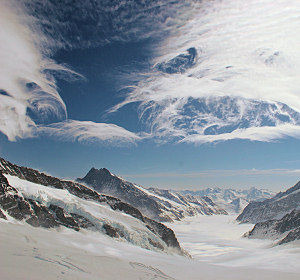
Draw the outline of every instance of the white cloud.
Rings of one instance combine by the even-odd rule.
[[[186,142],[208,142],[238,138],[262,141],[267,141],[288,136],[299,137],[298,128],[300,107],[300,81],[299,77],[300,69],[300,37],[298,31],[300,27],[300,1],[292,0],[288,4],[283,0],[252,0],[248,1],[236,0],[223,1],[195,2],[193,7],[195,12],[191,18],[186,17],[186,24],[175,28],[157,48],[158,55],[153,61],[153,65],[166,62],[193,47],[197,50],[198,55],[194,64],[183,73],[170,74],[158,72],[156,67],[151,74],[137,85],[123,102],[114,107],[113,111],[129,103],[140,102],[140,117],[149,125],[148,129],[154,137],[167,140],[173,137]],[[205,110],[200,108],[188,114],[184,108],[191,106],[194,100],[216,100],[214,106],[219,106],[218,102],[223,102],[222,97],[229,97],[237,102],[239,109],[234,115],[229,106],[223,113],[222,117],[218,117],[218,111],[211,114],[205,114]],[[263,102],[270,105],[267,114],[262,110],[257,111],[253,106],[254,102]],[[289,115],[286,119],[272,113],[273,104],[284,115]],[[215,127],[220,130],[214,133],[207,133],[206,129]],[[238,120],[249,120],[249,125],[242,125]],[[264,117],[271,119],[271,124],[264,124]],[[227,126],[231,126],[231,130],[226,131]],[[292,117],[287,111],[292,112]],[[220,132],[225,127],[225,132]],[[284,110],[283,104],[287,105]]]
[[[90,142],[103,142],[116,145],[133,144],[142,139],[141,137],[136,134],[129,131],[119,126],[113,124],[101,123],[97,123],[89,121],[84,121],[68,120],[64,122],[54,123],[50,125],[46,126],[42,126],[38,127],[38,133],[53,136],[58,139],[69,141]]]
[[[278,125],[273,127],[269,126],[265,127],[252,127],[244,129],[237,129],[230,133],[225,133],[214,135],[199,135],[195,134],[186,136],[181,142],[197,143],[199,144],[203,143],[225,141],[235,139],[249,139],[253,141],[270,142],[290,136],[297,138],[300,138],[300,126],[293,125],[289,124]]]
[[[62,65],[58,65],[43,54],[46,42],[43,34],[39,33],[39,29],[31,30],[28,26],[28,18],[22,12],[20,6],[15,5],[15,1],[9,1],[3,0],[0,4],[0,36],[1,40],[0,49],[0,88],[2,92],[0,95],[0,131],[8,136],[8,140],[16,140],[17,137],[25,137],[32,136],[32,130],[35,126],[35,122],[28,116],[28,109],[37,114],[43,116],[50,114],[56,115],[58,119],[65,117],[66,113],[65,105],[57,91],[55,80],[49,70],[54,71],[73,72]]]
[[[61,38],[46,37],[43,32],[39,20],[33,16],[26,13],[30,11],[30,4],[35,4],[31,1],[22,2],[11,0],[2,0],[0,4],[0,84],[0,131],[7,136],[10,141],[14,141],[18,138],[36,137],[41,134],[56,135],[59,139],[85,141],[100,141],[117,144],[132,143],[140,139],[140,137],[118,126],[111,124],[67,120],[67,109],[64,102],[58,92],[55,76],[69,80],[83,77],[62,64],[58,64],[50,58],[54,48],[62,47]],[[42,124],[53,120],[57,122],[47,126]],[[50,5],[46,0],[42,5]],[[29,5],[24,7],[24,3]]]
[[[0,74],[0,129],[12,142],[18,138],[30,137],[38,135],[37,123],[44,123],[49,117],[56,122],[67,120],[67,111],[64,103],[58,92],[55,77],[59,73],[63,73],[70,78],[79,77],[76,73],[50,59],[53,48],[70,47],[87,47],[111,42],[117,40],[122,41],[137,40],[152,37],[159,38],[166,37],[156,46],[152,72],[146,73],[138,84],[122,103],[116,105],[111,111],[116,111],[125,104],[138,102],[140,117],[144,122],[144,134],[166,142],[172,139],[183,142],[198,143],[221,141],[233,139],[248,139],[258,141],[270,141],[288,136],[299,137],[298,127],[300,123],[300,48],[300,37],[298,33],[300,26],[300,1],[269,0],[187,1],[152,1],[138,4],[133,1],[109,2],[87,1],[84,8],[79,1],[70,6],[60,3],[62,9],[57,9],[51,1],[44,1],[38,5],[33,1],[2,0],[0,4],[0,61],[1,65]],[[175,74],[162,73],[158,71],[156,66],[184,53],[193,46],[197,52],[196,59],[192,65]],[[52,128],[67,129],[69,133],[79,131],[70,128],[71,120],[60,124],[54,124]],[[103,128],[106,124],[87,125],[85,135],[97,135],[94,131],[95,127]],[[85,27],[95,26],[88,36],[78,23],[82,21]],[[123,131],[119,129],[112,134],[114,140],[118,131],[122,139]],[[105,39],[98,39],[101,29]],[[114,28],[114,33],[107,29],[111,24]],[[134,139],[131,133],[127,131],[128,139]],[[115,15],[111,21],[106,15]],[[227,96],[231,101],[224,105]],[[67,21],[66,13],[72,15]],[[93,129],[89,134],[88,128]]]

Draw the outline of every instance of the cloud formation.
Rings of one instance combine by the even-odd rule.
[[[28,0],[3,0],[0,4],[1,45],[0,60],[2,66],[0,70],[0,131],[13,141],[19,138],[33,137],[43,133],[62,136],[64,128],[69,140],[90,138],[113,143],[117,139],[132,142],[142,138],[116,125],[68,120],[66,107],[57,89],[56,78],[76,79],[81,76],[65,65],[58,64],[51,58],[54,52],[61,48],[87,48],[119,41],[135,41],[150,38],[154,39],[155,45],[152,70],[138,75],[140,80],[123,101],[112,108],[111,113],[130,103],[138,103],[140,119],[144,125],[142,134],[164,142],[172,141],[194,143],[200,143],[240,139],[248,139],[256,141],[271,141],[289,136],[299,137],[300,115],[300,78],[300,37],[298,33],[300,26],[300,5],[298,0],[291,0],[287,5],[285,0],[229,0],[225,2],[220,0],[206,1],[169,1],[100,0],[74,1],[68,6],[65,1],[53,0],[38,1]],[[100,131],[108,135],[100,135]]]
[[[300,37],[297,30],[300,30],[300,3],[296,0],[289,1],[288,6],[285,0],[259,0],[243,1],[239,0],[217,1],[193,2],[194,14],[182,26],[174,28],[156,49],[157,55],[153,60],[153,71],[132,90],[124,101],[113,108],[112,112],[129,103],[139,103],[140,118],[148,125],[148,132],[162,141],[173,139],[177,141],[198,143],[229,140],[237,138],[259,141],[268,141],[288,136],[299,137],[300,87],[299,75],[300,71]],[[190,64],[187,52],[192,49],[198,54]]]
[[[51,57],[58,48],[65,47],[66,42],[47,33],[45,28],[49,22],[42,24],[42,19],[31,13],[38,7],[48,8],[53,7],[55,1],[45,1],[39,5],[33,1],[2,0],[0,4],[0,36],[1,40],[0,51],[0,131],[7,136],[10,141],[14,141],[19,138],[37,137],[40,133],[56,135],[63,139],[93,140],[97,139],[111,143],[119,141],[132,143],[140,138],[132,133],[115,125],[67,120],[67,109],[57,89],[56,77],[71,80],[83,77],[81,75],[71,70],[68,66],[56,63]],[[51,8],[47,12],[51,19]],[[45,126],[49,123],[53,125]]]
[[[115,145],[120,146],[128,144],[134,144],[142,138],[136,134],[129,131],[119,126],[113,124],[101,123],[97,123],[90,121],[84,121],[68,120],[63,122],[53,123],[47,126],[42,126],[38,127],[39,134],[43,134],[67,141],[92,142],[103,142],[107,144],[111,144]]]

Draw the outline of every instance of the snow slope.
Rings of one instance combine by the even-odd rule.
[[[180,280],[197,280],[201,279],[212,280],[220,279],[225,280],[298,280],[300,276],[299,259],[300,249],[285,245],[285,250],[275,250],[263,247],[268,243],[261,243],[252,247],[256,242],[247,239],[239,240],[240,232],[244,231],[247,225],[242,225],[240,230],[239,225],[231,223],[226,216],[197,216],[175,224],[174,228],[179,236],[185,248],[194,247],[193,255],[195,259],[146,250],[128,243],[116,241],[98,232],[84,230],[77,232],[63,227],[59,230],[53,229],[34,228],[21,222],[0,220],[0,240],[6,240],[0,243],[0,273],[1,279],[10,280],[38,280],[42,279],[47,280],[57,279],[72,280],[92,279],[111,280],[121,279],[128,280],[148,280],[152,279],[163,280],[175,279]],[[221,226],[226,236],[220,237],[221,233],[215,230]]]
[[[253,228],[253,224],[239,224],[235,219],[237,215],[229,215],[227,216],[199,216],[187,218],[183,221],[169,224],[175,232],[178,239],[182,247],[189,252],[192,257],[202,263],[214,264],[234,268],[246,267],[250,269],[248,273],[254,277],[251,279],[257,279],[254,272],[258,269],[262,269],[270,271],[283,272],[290,272],[297,273],[300,280],[300,241],[295,241],[289,244],[273,247],[273,240],[267,240],[249,239],[243,237],[244,233]],[[282,275],[277,279],[289,279]],[[239,279],[248,279],[244,276]]]

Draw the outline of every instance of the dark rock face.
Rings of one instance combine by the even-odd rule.
[[[94,228],[96,226],[93,223],[86,218],[80,215],[74,213],[70,213],[70,214],[73,218],[76,223],[77,223],[80,228],[86,229],[90,228]]]
[[[279,244],[287,243],[295,240],[300,239],[300,210],[293,210],[292,212],[285,215],[282,219],[278,220],[270,220],[263,222],[257,223],[254,227],[248,234],[248,238],[262,238],[273,239],[275,240],[280,238]]]
[[[247,205],[244,210],[236,219],[241,222],[245,222],[256,223],[274,219],[281,219],[285,215],[290,212],[294,209],[300,208],[300,181],[296,185],[289,189],[285,192],[281,192],[276,195],[272,198],[261,202],[252,202]]]
[[[106,234],[113,238],[124,237],[124,233],[121,230],[114,227],[108,224],[104,224],[103,227],[104,231],[105,229]]]
[[[37,201],[24,197],[15,188],[11,186],[6,178],[3,174],[7,174],[21,178],[31,182],[60,189],[65,189],[72,194],[80,198],[91,200],[101,203],[105,203],[115,210],[121,211],[145,223],[146,227],[163,240],[169,247],[177,248],[179,253],[182,251],[173,231],[162,224],[156,222],[142,215],[140,211],[129,204],[124,202],[117,198],[105,195],[101,195],[97,192],[80,184],[69,181],[64,181],[54,177],[49,176],[36,170],[25,167],[20,167],[0,158],[0,217],[6,218],[1,209],[5,210],[8,215],[16,219],[25,221],[32,226],[50,228],[61,226],[67,227],[77,231],[83,228],[95,228],[95,225],[87,218],[75,213],[69,213],[60,206],[52,204],[48,207]],[[108,235],[112,237],[123,237],[124,233],[120,230],[108,224],[103,224],[103,231]],[[157,249],[162,245],[156,245]],[[103,170],[107,173],[109,171]]]
[[[33,216],[36,220],[37,221],[37,225],[35,226],[48,227],[53,227],[58,226],[58,222],[53,215],[46,206],[37,201],[31,200],[32,199],[28,200],[32,206],[35,216]],[[28,219],[27,222],[29,223]]]
[[[155,221],[145,217],[145,222],[147,225],[148,229],[160,236],[163,241],[169,246],[171,247],[180,248],[179,242],[178,241],[173,231],[169,228],[168,228],[164,225]]]
[[[75,220],[72,215],[68,215],[63,208],[60,207],[52,204],[49,207],[50,211],[51,210],[55,217],[58,223],[63,226],[74,229],[74,230],[79,231],[80,227],[78,223]]]

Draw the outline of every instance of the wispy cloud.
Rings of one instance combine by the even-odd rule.
[[[127,104],[136,102],[140,104],[140,116],[148,126],[148,130],[153,136],[168,141],[171,137],[181,141],[198,143],[229,140],[236,138],[264,141],[290,136],[299,137],[298,129],[299,123],[300,101],[299,95],[300,81],[299,77],[300,67],[300,37],[297,31],[300,27],[300,3],[296,0],[289,1],[288,6],[285,0],[254,0],[248,1],[231,0],[221,1],[193,2],[193,17],[186,17],[186,24],[173,29],[157,48],[157,56],[153,59],[154,70],[136,86],[123,102],[115,106],[112,112]],[[196,60],[187,67],[182,67],[180,60],[189,48],[193,48],[197,53]],[[178,69],[167,69],[167,67],[176,67],[176,62]],[[157,65],[163,65],[164,72]]]
[[[121,145],[134,144],[142,138],[136,134],[129,131],[119,126],[112,124],[101,123],[97,123],[89,121],[84,121],[68,120],[63,122],[54,123],[47,126],[39,126],[37,130],[38,134],[45,134],[51,136],[53,136],[57,139],[68,141],[91,142],[102,142],[117,145]]]
[[[47,39],[40,31],[23,11],[21,5],[13,0],[9,1],[3,0],[0,4],[0,23],[1,27],[0,32],[1,43],[0,60],[1,64],[0,71],[0,131],[8,136],[8,140],[16,140],[16,138],[28,137],[32,136],[32,130],[36,125],[35,121],[30,117],[29,111],[34,117],[45,118],[50,115],[58,120],[66,118],[66,107],[57,90],[56,82],[53,73],[60,72],[70,76],[74,75],[81,76],[63,65],[57,64],[46,55],[52,50],[47,48]]]
[[[1,45],[0,58],[0,131],[13,141],[19,138],[36,136],[40,132],[60,136],[65,128],[67,139],[97,139],[114,143],[116,138],[126,141],[140,140],[140,136],[111,124],[90,123],[67,120],[67,109],[57,90],[56,79],[60,74],[70,79],[81,77],[66,66],[58,64],[50,57],[58,48],[83,48],[106,44],[116,41],[132,41],[155,37],[153,69],[144,75],[140,74],[140,80],[124,100],[110,111],[115,111],[129,103],[139,103],[139,114],[144,125],[143,134],[164,141],[174,140],[179,142],[200,143],[240,139],[248,139],[256,141],[270,141],[288,136],[299,137],[300,113],[299,80],[300,66],[300,37],[298,33],[300,26],[300,1],[269,0],[187,1],[118,1],[104,0],[73,1],[72,5],[66,5],[65,1],[2,0],[0,4]],[[189,58],[186,50],[192,49],[195,55]],[[100,136],[95,129],[108,134]],[[46,128],[44,123],[55,122]]]
[[[26,0],[22,2],[13,0],[2,0],[0,4],[0,81],[0,131],[7,136],[10,141],[14,141],[18,138],[36,137],[41,134],[54,135],[59,139],[85,141],[101,141],[114,144],[132,143],[141,138],[137,135],[113,124],[99,123],[67,120],[67,109],[57,89],[56,76],[68,80],[83,78],[81,75],[71,70],[68,66],[56,63],[51,57],[56,50],[63,47],[68,47],[71,42],[70,39],[62,40],[61,33],[57,29],[61,15],[66,18],[67,14],[61,14],[59,8],[56,13],[52,1],[44,1],[38,4],[34,1]],[[49,31],[51,30],[57,31],[57,37]],[[51,24],[51,19],[53,15],[57,18]],[[59,26],[61,32],[67,26]],[[77,5],[70,7],[76,10]],[[36,13],[41,8],[41,14]],[[63,5],[69,9],[64,1]],[[83,13],[77,16],[84,17]]]

